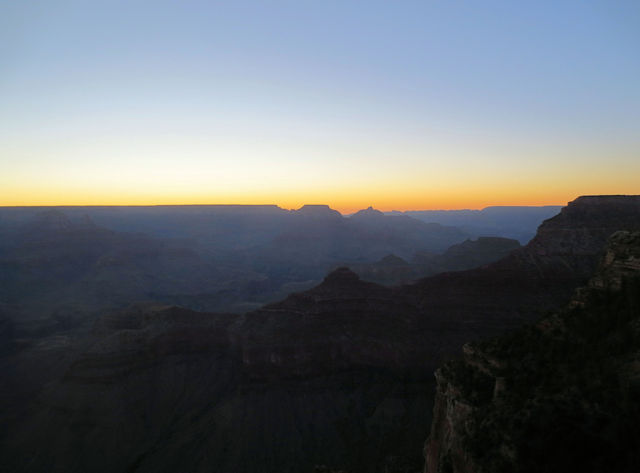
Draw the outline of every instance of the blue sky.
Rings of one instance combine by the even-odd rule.
[[[76,203],[277,203],[287,207],[318,200],[348,210],[372,203],[382,208],[474,207],[496,203],[561,203],[583,193],[640,193],[640,2],[429,2],[338,2],[43,1],[0,3],[0,154],[0,205]]]

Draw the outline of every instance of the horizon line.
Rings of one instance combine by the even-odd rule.
[[[344,215],[349,215],[370,208],[380,211],[384,213],[399,212],[440,211],[480,211],[490,208],[505,207],[503,208],[516,207],[528,207],[533,208],[556,207],[563,207],[567,205],[567,201],[563,204],[557,203],[556,204],[512,205],[498,204],[500,205],[488,205],[481,207],[431,208],[394,208],[390,210],[381,210],[375,206],[371,205],[354,210],[350,209],[348,210],[335,208],[328,204],[312,203],[314,204],[304,204],[296,208],[291,208],[274,203],[272,204],[259,203],[253,204],[228,204],[224,203],[190,204],[41,204],[19,205],[4,205],[0,204],[0,208],[4,209],[35,208],[126,208],[167,207],[274,207],[286,211],[296,211],[308,206],[323,206],[336,211]]]

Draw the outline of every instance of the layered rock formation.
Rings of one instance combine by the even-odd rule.
[[[313,471],[315,467],[366,471],[420,463],[420,439],[425,436],[432,385],[430,373],[435,368],[428,344],[421,350],[418,338],[407,344],[408,322],[402,318],[405,311],[389,289],[363,282],[345,268],[330,274],[319,287],[245,316],[199,313],[174,307],[140,306],[100,318],[88,340],[81,340],[72,357],[46,377],[51,382],[26,406],[17,399],[3,399],[5,406],[22,414],[6,417],[0,436],[2,465],[10,471],[157,471],[286,472]],[[51,345],[41,355],[52,359],[62,353],[62,347]]]
[[[434,386],[432,370],[474,336],[495,334],[539,315],[539,310],[565,304],[573,288],[584,280],[601,255],[607,236],[621,225],[640,227],[640,200],[615,197],[597,217],[586,207],[602,205],[598,200],[578,199],[560,216],[544,223],[538,240],[499,262],[480,269],[426,278],[413,285],[389,288],[366,282],[345,267],[333,272],[319,286],[244,315],[200,313],[174,307],[143,306],[103,317],[86,337],[63,341],[51,339],[17,369],[19,353],[13,361],[2,360],[2,367],[14,366],[15,377],[0,369],[0,386],[20,385],[23,395],[2,397],[5,423],[0,428],[0,462],[8,471],[97,472],[160,472],[164,471],[273,472],[333,471],[406,473],[421,469],[423,444],[428,432]],[[31,367],[30,382],[20,377]],[[47,381],[38,386],[34,379]]]
[[[637,471],[640,455],[637,448],[640,436],[640,233],[618,232],[613,235],[599,270],[586,287],[579,289],[566,310],[545,317],[533,325],[494,340],[465,346],[463,358],[448,362],[436,372],[438,386],[430,437],[426,445],[426,473],[488,472],[600,472],[605,471],[628,472]],[[583,248],[591,248],[589,240],[585,238]]]
[[[431,225],[408,217],[400,218],[382,216],[374,221],[345,218],[327,206],[305,206],[293,212],[270,206],[162,206],[153,207],[0,208],[0,303],[3,314],[14,325],[16,337],[38,337],[93,321],[97,313],[108,309],[121,308],[135,301],[152,301],[185,306],[195,310],[245,312],[282,299],[292,292],[311,288],[319,283],[328,272],[345,261],[374,261],[390,252],[412,255],[416,251],[445,249],[453,243],[464,240],[465,234],[456,228]]]

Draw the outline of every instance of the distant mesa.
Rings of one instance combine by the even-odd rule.
[[[296,214],[310,217],[319,218],[340,218],[343,216],[337,210],[331,209],[328,205],[318,204],[311,205],[305,204],[299,209],[294,211]]]

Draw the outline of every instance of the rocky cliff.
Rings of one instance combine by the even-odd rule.
[[[436,372],[438,386],[430,437],[426,445],[426,473],[489,472],[600,472],[605,471],[628,472],[637,471],[640,455],[637,448],[640,437],[640,233],[617,232],[612,237],[597,274],[577,292],[568,307],[514,333],[481,343],[465,345],[462,358],[448,362]],[[587,238],[580,238],[584,248],[592,248]]]

